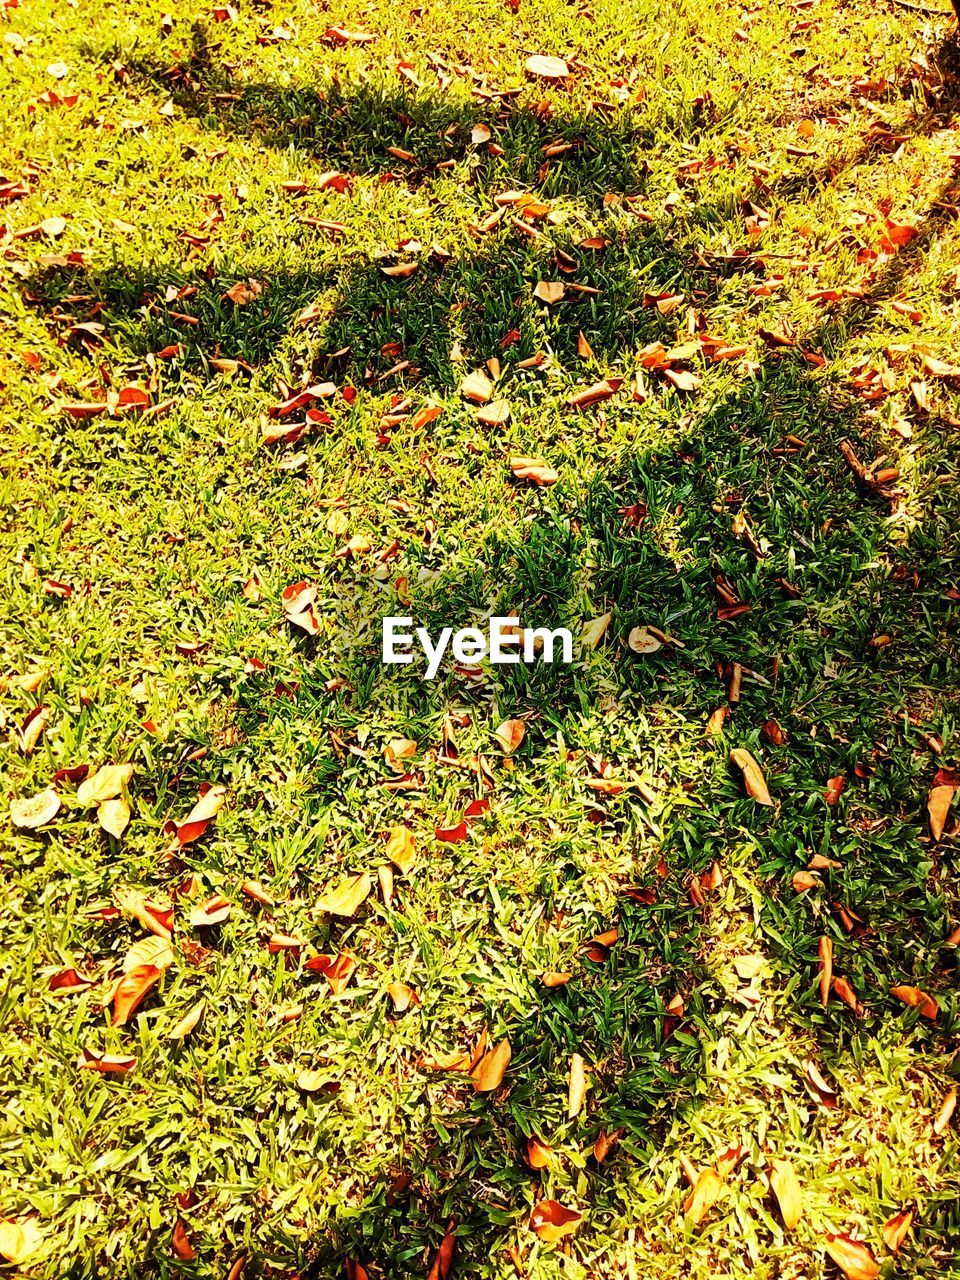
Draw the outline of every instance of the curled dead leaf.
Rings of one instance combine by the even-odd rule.
[[[494,732],[494,736],[506,755],[513,755],[522,743],[526,732],[526,727],[524,721],[517,719],[508,719],[500,724]]]
[[[884,1223],[881,1233],[885,1244],[893,1253],[897,1252],[910,1230],[914,1216],[913,1211],[908,1210],[899,1212],[891,1217]]]
[[[951,785],[937,785],[930,789],[927,805],[931,832],[934,840],[939,840],[942,836],[948,814],[954,798],[956,788]]]
[[[570,74],[568,64],[562,59],[552,55],[531,55],[526,60],[524,64],[526,70],[529,74],[552,81],[561,80]]]
[[[875,1280],[879,1273],[879,1265],[871,1251],[865,1244],[854,1240],[847,1234],[838,1235],[828,1234],[825,1238],[825,1248],[829,1255],[849,1280]]]
[[[938,1005],[934,998],[918,987],[906,985],[899,985],[891,988],[890,994],[908,1006],[918,1008],[920,1015],[930,1020],[936,1020],[938,1013]]]
[[[33,796],[22,798],[13,802],[10,809],[11,820],[16,827],[26,830],[36,830],[52,821],[58,813],[61,807],[60,797],[51,787]]]
[[[585,1061],[580,1054],[576,1053],[571,1056],[568,1080],[568,1099],[567,1114],[569,1119],[575,1118],[581,1111],[585,1098],[587,1087],[587,1079]]]
[[[524,1151],[524,1160],[532,1170],[539,1170],[549,1166],[553,1155],[552,1148],[535,1136],[531,1136],[527,1140]]]

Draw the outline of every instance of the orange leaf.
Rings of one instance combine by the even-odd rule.
[[[529,1229],[535,1232],[541,1240],[552,1243],[566,1235],[574,1233],[582,1223],[583,1215],[578,1211],[567,1208],[555,1200],[542,1200],[535,1206],[529,1221]]]
[[[491,1092],[499,1087],[511,1058],[511,1048],[508,1038],[505,1038],[483,1056],[471,1072],[475,1092]]]
[[[178,1218],[172,1233],[172,1249],[177,1258],[184,1261],[191,1261],[195,1259],[196,1253],[191,1243],[183,1220]]]
[[[875,1280],[879,1273],[879,1266],[873,1254],[867,1246],[852,1239],[847,1235],[827,1235],[825,1239],[825,1247],[830,1256],[849,1280]]]
[[[941,838],[949,811],[955,794],[956,788],[950,785],[937,785],[930,790],[928,800],[928,811],[932,836],[936,841]]]
[[[891,988],[890,994],[901,1001],[906,1005],[919,1008],[920,1015],[931,1020],[935,1020],[938,1014],[938,1006],[936,1000],[921,989],[914,986],[900,985]]]
[[[137,965],[122,977],[116,987],[113,995],[114,1013],[112,1026],[124,1025],[133,1012],[160,978],[161,970],[153,965]]]
[[[532,1136],[527,1139],[524,1155],[525,1162],[531,1169],[538,1170],[549,1166],[553,1153],[551,1147],[543,1142],[536,1136]]]
[[[405,1012],[409,1007],[421,1004],[420,997],[414,989],[403,983],[391,983],[386,988],[394,1006],[395,1011],[399,1013]]]
[[[507,719],[494,731],[494,735],[506,755],[512,755],[520,747],[526,732],[526,727],[524,721],[517,719]]]
[[[899,1212],[887,1220],[882,1227],[882,1237],[884,1242],[891,1251],[896,1253],[910,1229],[914,1216],[913,1212],[908,1210]]]
[[[427,1280],[450,1280],[453,1274],[453,1264],[456,1240],[455,1236],[456,1220],[452,1220],[449,1225],[436,1255],[428,1272]]]
[[[831,939],[825,936],[821,936],[819,941],[818,950],[820,977],[820,995],[821,1003],[825,1008],[828,1003],[832,977],[833,945]]]
[[[684,1213],[687,1220],[691,1225],[698,1225],[723,1190],[723,1180],[715,1168],[706,1168],[699,1173],[691,1193],[684,1204]]]

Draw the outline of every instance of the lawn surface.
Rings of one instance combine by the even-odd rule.
[[[954,23],[898,4],[500,0],[225,5],[6,0],[0,5],[0,410],[4,423],[2,786],[7,823],[0,916],[0,1245],[14,1273],[53,1277],[681,1278],[959,1275],[960,1191],[955,1098],[958,720],[960,709],[960,250]],[[574,631],[574,665],[389,667],[380,664],[380,617],[406,613],[432,628],[475,624],[493,612]],[[560,81],[524,69],[538,53],[567,61]],[[549,469],[517,476],[518,455]],[[551,1241],[550,1215],[576,1229]]]

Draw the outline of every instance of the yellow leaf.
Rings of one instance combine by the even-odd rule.
[[[34,1221],[29,1219],[19,1222],[0,1219],[0,1256],[17,1267],[35,1252],[42,1242],[42,1236]]]
[[[129,949],[123,961],[123,972],[127,973],[136,968],[143,966],[153,966],[162,972],[170,967],[174,959],[174,954],[169,942],[161,937],[152,935],[133,944]]]
[[[586,649],[595,649],[607,630],[612,619],[612,614],[607,612],[589,621],[582,630],[580,640],[582,646]]]
[[[131,814],[130,805],[121,797],[105,800],[99,804],[97,812],[98,821],[101,827],[115,838],[119,839],[129,822]]]
[[[698,1175],[692,1191],[684,1206],[685,1217],[691,1225],[698,1225],[723,1190],[723,1180],[713,1167],[701,1171]]]
[[[321,896],[316,905],[317,911],[348,918],[352,917],[370,894],[372,887],[371,876],[367,873],[363,873],[343,881],[333,889]]]
[[[509,401],[505,399],[496,399],[480,408],[477,412],[477,420],[481,423],[488,426],[503,426],[509,421],[511,414],[511,407]]]
[[[758,803],[765,806],[773,807],[774,803],[771,797],[762,771],[757,761],[749,751],[743,748],[734,748],[730,754],[731,761],[741,769],[747,793]]]
[[[413,1005],[420,1005],[421,1001],[417,992],[407,984],[401,983],[392,983],[387,986],[387,992],[390,997],[396,1012],[400,1013],[404,1012]]]
[[[117,797],[132,777],[136,767],[132,764],[102,766],[96,773],[82,782],[77,789],[77,799],[81,806],[89,807]]]
[[[461,384],[460,388],[462,396],[484,406],[493,398],[494,384],[488,376],[481,368],[465,376]]]
[[[531,1136],[527,1140],[524,1154],[524,1158],[527,1164],[531,1169],[538,1170],[549,1166],[552,1156],[552,1148],[535,1136]]]
[[[568,1118],[573,1119],[578,1115],[582,1108],[585,1097],[587,1085],[585,1062],[581,1055],[576,1053],[571,1056],[568,1083]]]
[[[879,1273],[879,1266],[873,1254],[867,1246],[851,1239],[848,1235],[827,1235],[825,1239],[825,1247],[831,1258],[850,1280],[875,1280]]]
[[[508,1039],[505,1038],[483,1056],[471,1072],[475,1092],[489,1092],[499,1088],[511,1056],[511,1047]]]
[[[415,842],[413,834],[407,827],[400,825],[391,829],[386,846],[386,856],[395,864],[402,874],[408,874],[415,863]]]
[[[784,1225],[788,1230],[792,1230],[797,1224],[802,1216],[803,1206],[802,1192],[792,1163],[786,1160],[774,1158],[771,1162],[770,1184],[776,1198]]]
[[[938,1014],[938,1005],[934,998],[918,987],[901,985],[891,988],[890,994],[906,1005],[919,1008],[920,1015],[934,1021]]]
[[[201,999],[182,1017],[168,1034],[168,1039],[175,1040],[181,1040],[189,1036],[199,1023],[205,1009],[205,1000]]]

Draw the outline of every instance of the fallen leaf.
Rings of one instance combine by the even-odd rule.
[[[587,1079],[585,1061],[580,1054],[575,1053],[571,1056],[568,1080],[568,1098],[567,1113],[568,1119],[574,1119],[582,1109],[585,1098],[587,1086]]]
[[[598,1164],[602,1163],[618,1141],[623,1132],[622,1128],[609,1133],[601,1128],[594,1143],[593,1152],[594,1157]]]
[[[939,840],[942,836],[948,814],[955,795],[956,787],[949,785],[937,785],[930,789],[927,805],[931,831],[934,840]]]
[[[396,1012],[401,1013],[413,1006],[422,1004],[419,995],[413,988],[403,983],[390,983],[386,989]]]
[[[559,479],[558,473],[551,467],[541,461],[525,457],[516,456],[509,459],[509,465],[514,476],[519,479],[530,480],[539,487],[544,487],[552,485]]]
[[[770,1184],[776,1198],[784,1225],[789,1230],[793,1230],[801,1218],[803,1210],[803,1200],[801,1188],[792,1163],[784,1159],[772,1158],[770,1166]]]
[[[347,949],[343,949],[335,956],[323,954],[311,958],[304,966],[307,971],[323,974],[333,994],[338,996],[346,989],[357,967],[356,957]]]
[[[90,807],[119,796],[124,786],[128,784],[136,768],[133,764],[104,765],[81,783],[77,790],[77,802],[84,807]]]
[[[505,1038],[483,1056],[471,1072],[475,1092],[489,1092],[499,1088],[511,1057],[511,1048],[508,1038]]]
[[[584,649],[592,650],[596,648],[608,629],[612,618],[612,613],[607,612],[587,622],[581,631],[580,642]]]
[[[834,807],[838,802],[842,793],[845,788],[845,779],[841,776],[835,776],[829,780],[824,793],[824,798],[827,804]]]
[[[830,938],[824,935],[820,937],[818,947],[820,999],[823,1007],[827,1007],[832,980],[833,945]],[[793,879],[796,887],[797,877]]]
[[[867,1246],[854,1240],[848,1235],[836,1235],[828,1234],[825,1238],[825,1247],[829,1255],[849,1280],[875,1280],[879,1273],[879,1266],[873,1254]]]
[[[114,1011],[112,1026],[123,1026],[147,994],[161,977],[161,970],[154,965],[139,965],[126,972],[115,988],[113,997]]]
[[[632,652],[644,655],[654,653],[662,647],[662,641],[645,626],[635,626],[628,635],[628,646]],[[710,724],[715,722],[716,718],[720,713],[716,712],[711,716],[707,731],[710,733],[719,732],[719,729],[711,729]],[[721,727],[726,715],[722,715],[719,723]],[[728,708],[722,708],[721,711],[728,714]]]
[[[351,918],[370,894],[372,887],[372,881],[369,873],[361,873],[342,882],[319,898],[316,904],[315,911],[347,918]]]
[[[18,799],[11,804],[10,815],[14,825],[22,829],[35,830],[52,821],[62,807],[59,795],[50,787],[34,796]]]
[[[33,1219],[27,1219],[17,1222],[0,1218],[0,1256],[15,1266],[19,1266],[35,1253],[42,1242],[42,1234]]]
[[[200,838],[206,831],[210,823],[223,807],[226,797],[226,787],[222,784],[206,784],[202,787],[200,796],[184,820],[180,823],[172,822],[167,823],[165,830],[173,836],[172,849],[182,848]]]
[[[196,1257],[196,1252],[191,1243],[183,1220],[178,1218],[173,1230],[171,1240],[172,1249],[176,1257],[183,1261],[193,1261]]]
[[[896,1253],[899,1249],[911,1227],[914,1215],[912,1211],[899,1211],[884,1223],[881,1232],[884,1242],[891,1251]]]
[[[918,987],[905,985],[891,987],[890,994],[908,1006],[918,1008],[921,1016],[934,1021],[938,1014],[938,1006],[935,999]]]
[[[491,400],[494,390],[494,384],[488,376],[482,369],[478,369],[466,376],[461,383],[460,389],[462,396],[484,406]]]
[[[524,740],[526,729],[525,723],[518,719],[507,719],[493,732],[495,737],[506,755],[511,755],[515,753]]]
[[[549,971],[543,975],[541,980],[544,986],[551,989],[567,984],[573,976],[572,972],[568,971]]]
[[[130,820],[131,812],[129,804],[122,797],[103,801],[98,807],[97,814],[99,825],[116,839],[120,839]]]
[[[141,966],[152,966],[161,971],[168,969],[174,963],[174,953],[169,941],[154,934],[139,940],[130,946],[123,960],[122,969],[125,974]]]
[[[18,736],[20,749],[25,756],[31,755],[44,731],[49,721],[50,715],[49,709],[44,706],[38,706],[31,711],[22,723]]]
[[[447,1229],[427,1274],[427,1280],[451,1280],[453,1273],[453,1265],[456,1243],[455,1231],[456,1221],[452,1220]]]
[[[570,74],[568,65],[565,61],[558,57],[550,55],[531,55],[524,63],[525,69],[532,75],[552,81],[564,79]]]
[[[740,768],[743,774],[745,787],[748,794],[759,804],[766,806],[773,807],[774,803],[771,797],[762,771],[757,761],[749,751],[743,748],[734,748],[730,754],[731,761]]]
[[[564,283],[559,281],[546,281],[540,280],[533,291],[533,296],[539,300],[549,305],[554,305],[562,300],[566,292],[566,287]]]
[[[215,926],[223,923],[229,918],[232,908],[230,901],[217,893],[191,910],[189,920],[192,927],[202,928]]]
[[[168,941],[172,938],[174,914],[172,908],[161,906],[146,897],[143,891],[121,887],[115,891],[115,899],[120,910],[138,920],[153,934]]]
[[[698,1225],[723,1190],[723,1180],[716,1170],[711,1167],[700,1171],[692,1190],[684,1205],[684,1216],[691,1225]]]
[[[545,1168],[550,1165],[553,1153],[551,1147],[543,1142],[536,1136],[530,1136],[525,1144],[524,1157],[525,1161],[530,1168],[536,1170]]]
[[[477,420],[484,425],[496,427],[505,425],[509,421],[511,414],[510,402],[505,399],[497,399],[481,407],[477,412]]]
[[[98,1054],[83,1048],[77,1063],[78,1068],[84,1070],[90,1070],[103,1074],[126,1074],[134,1068],[137,1062],[137,1057],[130,1055],[120,1055]]]
[[[387,857],[399,870],[403,874],[409,874],[416,860],[414,836],[408,828],[402,825],[392,828],[389,835],[385,852]]]
[[[168,1039],[177,1041],[187,1038],[197,1026],[204,1012],[206,1005],[205,1000],[201,999],[185,1013],[168,1034]]]
[[[944,1132],[949,1125],[957,1105],[958,1097],[958,1090],[954,1087],[946,1095],[933,1125],[933,1131],[937,1136]]]
[[[556,1200],[549,1199],[540,1201],[535,1207],[529,1221],[529,1229],[537,1234],[540,1239],[549,1243],[555,1242],[564,1236],[574,1233],[582,1222],[583,1216],[580,1212],[564,1206]]]

